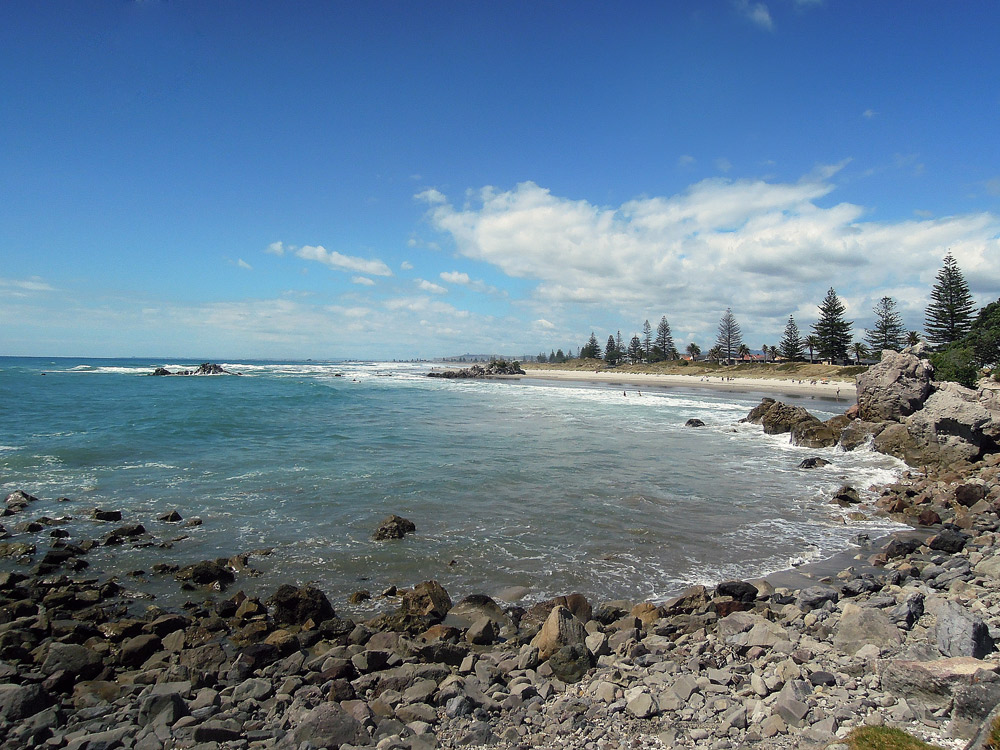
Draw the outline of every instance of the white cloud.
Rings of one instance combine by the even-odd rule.
[[[415,282],[421,290],[437,294],[443,294],[447,293],[447,289],[444,287],[435,283],[422,279],[416,279]]]
[[[247,270],[252,270],[252,266],[241,258],[237,259],[237,266],[242,269]]]
[[[732,164],[728,159],[720,157],[715,160],[715,164],[717,168],[720,172],[728,173],[732,168]]]
[[[471,279],[467,273],[454,271],[452,272],[444,272],[440,273],[440,278],[446,282],[454,284],[465,285],[470,285]]]
[[[330,251],[322,246],[304,246],[294,251],[295,255],[300,258],[318,262],[336,270],[353,271],[378,276],[391,276],[392,272],[385,263],[376,259],[367,259],[343,255],[336,251]]]
[[[270,254],[280,256],[284,255],[285,251],[285,247],[281,241],[277,241],[272,243],[266,248],[264,252]]]
[[[434,205],[440,204],[446,202],[447,200],[443,193],[435,189],[431,188],[416,194],[414,198],[419,201]]]
[[[403,261],[400,265],[401,270],[411,270],[414,268],[413,264],[407,261]]]
[[[533,322],[537,327],[542,328],[547,330],[551,330],[555,328],[555,324],[545,319],[539,319]]]
[[[756,180],[707,179],[669,197],[642,197],[617,206],[602,206],[558,196],[530,181],[503,192],[487,186],[460,207],[440,202],[427,210],[430,224],[453,239],[459,255],[492,264],[507,275],[535,283],[527,304],[547,319],[559,321],[553,314],[572,315],[576,304],[601,312],[614,306],[639,320],[666,314],[681,330],[700,331],[704,341],[713,334],[721,313],[731,305],[749,337],[779,334],[791,312],[803,327],[814,320],[816,306],[832,284],[845,298],[860,298],[857,328],[870,322],[869,295],[876,301],[883,288],[929,289],[949,247],[975,291],[989,300],[1000,295],[1000,254],[1000,218],[986,214],[893,222],[868,221],[864,207],[848,203],[818,204],[835,190],[828,178],[837,172],[836,166],[818,168],[798,182],[779,183]],[[905,321],[916,327],[922,319],[923,308],[900,300]]]
[[[56,289],[36,275],[27,279],[20,280],[0,278],[0,288],[12,290],[14,294],[21,294],[37,292],[47,292],[54,291]]]
[[[375,281],[367,277],[361,276],[355,276],[351,278],[352,283],[365,286],[375,286]]]
[[[862,117],[869,119],[876,117],[878,113],[874,109],[869,108],[862,113]]]
[[[737,10],[752,22],[762,28],[770,31],[774,28],[771,16],[767,7],[763,2],[751,3],[747,0],[737,0],[736,4]]]

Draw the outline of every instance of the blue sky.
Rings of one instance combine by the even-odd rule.
[[[0,354],[220,358],[430,357],[468,352],[533,353],[583,345],[590,333],[630,335],[666,314],[679,343],[712,344],[720,316],[731,306],[751,347],[777,343],[789,313],[807,330],[828,287],[838,289],[860,340],[880,296],[894,296],[909,328],[921,329],[929,289],[947,251],[953,252],[980,304],[1000,298],[1000,51],[995,38],[1000,12],[994,2],[862,2],[822,0],[609,3],[605,2],[33,2],[7,0],[0,13]]]

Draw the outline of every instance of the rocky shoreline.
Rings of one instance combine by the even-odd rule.
[[[384,593],[395,609],[363,623],[338,616],[324,594],[313,587],[279,586],[265,599],[233,593],[247,564],[246,556],[164,567],[191,595],[176,612],[153,607],[134,615],[127,587],[116,580],[86,576],[86,552],[96,544],[144,543],[146,530],[104,510],[113,529],[98,540],[69,539],[49,515],[50,503],[18,491],[6,497],[0,555],[23,563],[0,577],[0,748],[102,749],[379,747],[383,750],[490,746],[500,748],[837,748],[853,727],[897,725],[942,747],[985,747],[974,738],[1000,701],[1000,548],[1000,454],[991,448],[991,421],[961,434],[913,430],[911,449],[929,462],[881,490],[876,507],[924,529],[921,535],[899,535],[823,575],[722,582],[713,589],[697,586],[666,602],[591,602],[576,593],[526,607],[505,607],[482,594],[455,601],[434,581]],[[941,388],[932,385],[912,412],[879,422],[847,417],[837,441],[858,422],[905,426]],[[51,548],[41,553],[23,539],[51,526]],[[859,405],[863,412],[874,385],[859,384]],[[802,432],[814,436],[825,431],[810,422]],[[764,402],[763,412],[781,412],[783,405]],[[854,505],[850,493],[832,500]]]

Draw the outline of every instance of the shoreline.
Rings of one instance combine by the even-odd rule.
[[[802,381],[783,379],[732,377],[724,380],[718,376],[666,374],[630,373],[623,372],[533,369],[522,366],[526,374],[516,378],[570,382],[585,382],[608,385],[641,386],[648,388],[703,388],[731,392],[760,392],[783,395],[820,397],[845,402],[845,409],[856,402],[856,389],[854,384],[841,381]]]

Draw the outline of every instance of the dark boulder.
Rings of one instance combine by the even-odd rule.
[[[720,583],[716,588],[715,593],[715,597],[730,597],[743,603],[751,603],[755,601],[759,592],[758,588],[749,582],[734,580]]]
[[[174,575],[178,580],[187,581],[200,586],[214,586],[222,590],[236,579],[234,575],[220,560],[210,561],[206,560],[183,567]]]
[[[317,624],[334,617],[335,613],[333,608],[326,596],[319,590],[311,586],[297,588],[288,584],[282,584],[268,602],[274,607],[273,618],[278,625],[301,625],[310,620]]]
[[[931,549],[952,554],[959,552],[964,548],[968,540],[967,536],[951,528],[944,528],[939,533],[927,540],[926,545]]]
[[[575,643],[563,646],[549,657],[548,663],[556,677],[563,682],[569,684],[577,682],[584,677],[592,665],[591,656],[584,644]]]
[[[696,418],[689,418],[685,423],[685,427],[704,427],[705,423],[701,420]]]
[[[798,464],[798,468],[807,469],[820,468],[829,465],[831,462],[820,457],[809,457],[804,459]]]
[[[859,494],[854,488],[847,485],[842,485],[834,495],[832,501],[844,505],[852,505],[859,504],[861,501]]]
[[[376,529],[373,536],[374,540],[402,539],[406,534],[415,532],[416,528],[414,522],[393,514],[383,520]]]
[[[406,592],[403,596],[399,611],[404,614],[430,618],[436,622],[444,619],[452,606],[452,601],[446,590],[437,581],[426,581],[416,585],[412,591]]]

